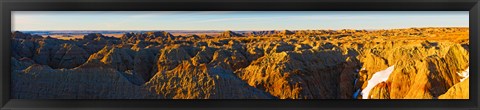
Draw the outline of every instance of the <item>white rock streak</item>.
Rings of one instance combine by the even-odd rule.
[[[362,93],[362,98],[364,99],[368,99],[369,94],[370,90],[374,88],[377,85],[382,82],[384,82],[388,79],[390,75],[393,71],[394,69],[394,65],[391,66],[384,70],[380,71],[377,72],[373,74],[372,78],[369,81],[368,79],[368,83],[367,87],[364,88],[361,93]]]
[[[461,80],[460,78],[460,82],[461,82],[468,78],[469,76],[469,66],[466,70],[460,73],[456,73],[461,77],[463,78]]]

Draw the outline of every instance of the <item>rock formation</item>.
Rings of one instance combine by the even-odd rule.
[[[456,84],[452,87],[444,94],[441,95],[437,98],[442,99],[467,99],[471,98],[469,96],[469,78],[467,78],[467,79],[461,82]]]
[[[91,55],[88,60],[98,60],[109,66],[110,66],[113,68],[115,68],[120,71],[133,70],[134,58],[135,52],[134,54],[133,50],[115,47],[116,46],[107,46],[104,48],[96,53]]]
[[[382,96],[382,98],[393,99],[429,99],[438,97],[448,91],[447,90],[460,81],[461,77],[455,74],[464,70],[468,67],[468,53],[464,48],[457,44],[453,45],[436,47],[402,47],[389,50],[399,56],[390,56],[386,58],[386,60],[368,58],[364,59],[373,62],[380,62],[380,65],[395,65],[395,69],[386,82],[387,85],[383,85],[383,87],[389,87],[389,89],[378,87],[382,85],[378,85],[374,88],[384,92],[372,91],[369,93],[377,93],[372,95],[378,96],[382,94],[390,94],[387,96]],[[368,65],[376,63],[364,63],[364,68],[368,68],[365,70],[374,70],[376,68],[368,69],[372,67],[380,67],[377,65]],[[368,72],[364,74],[364,78],[370,78]],[[368,83],[364,83],[362,89]]]
[[[127,32],[118,38],[96,33],[86,34],[83,38],[66,40],[12,31],[11,42],[12,97],[19,99],[346,99],[357,98],[380,99],[469,99],[469,43],[468,28],[407,28],[405,29],[375,30],[282,30],[242,32],[238,31],[228,31],[207,35],[203,33],[196,35],[175,35],[165,31],[143,32]]]
[[[144,82],[145,82],[149,81],[151,77],[153,77],[154,74],[153,69],[155,63],[156,65],[156,62],[154,62],[157,55],[156,51],[155,51],[152,49],[141,49],[143,50],[139,50],[135,55],[133,61],[133,70],[134,72],[139,74]]]
[[[314,98],[319,99],[328,99],[344,97],[351,97],[352,94],[340,94],[342,91],[340,85],[343,82],[353,82],[353,74],[349,73],[354,71],[355,63],[353,60],[347,60],[346,56],[342,55],[342,51],[326,50],[320,51],[308,50],[298,52],[287,52],[273,53],[262,57],[254,61],[247,67],[241,71],[237,72],[238,76],[254,87],[264,90],[281,99],[310,99]],[[341,78],[341,74],[345,74],[346,79]]]
[[[53,69],[45,65],[37,65],[37,64],[29,67],[24,70],[12,72],[12,97],[20,99],[151,99],[162,98],[162,97],[150,92],[145,87],[134,85],[119,74],[122,73],[110,68],[98,68],[99,64],[94,67],[90,67],[86,66],[68,70],[62,69]]]
[[[62,44],[60,49],[56,52],[53,55],[50,62],[48,62],[51,67],[54,68],[73,68],[78,66],[82,64],[88,59],[88,55],[86,51],[83,49],[73,44]]]
[[[150,90],[155,92],[167,98],[172,99],[263,99],[274,98],[267,93],[250,86],[244,82],[234,75],[233,71],[227,70],[220,67],[208,67],[204,64],[199,65],[195,66],[189,61],[182,61],[177,67],[171,70],[167,71],[160,71],[148,82],[145,85],[150,88]]]
[[[242,35],[229,30],[226,31],[220,34],[220,37],[228,37],[226,38],[235,37],[241,37]]]

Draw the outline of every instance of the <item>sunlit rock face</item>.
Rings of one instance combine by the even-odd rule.
[[[250,85],[261,89],[267,91],[273,95],[283,99],[308,99],[315,98],[328,99],[346,97],[351,94],[342,93],[345,88],[353,88],[353,86],[344,88],[341,86],[353,85],[353,74],[357,62],[343,55],[341,51],[327,50],[318,51],[312,50],[305,50],[307,51],[295,52],[286,52],[274,53],[262,57],[253,62],[247,67],[241,71],[237,72],[238,76],[249,83]],[[347,83],[341,83],[343,82],[349,82]]]
[[[469,99],[469,78],[467,78],[461,82],[456,84],[449,89],[446,93],[439,96],[438,98],[441,99]]]
[[[12,97],[22,99],[353,99],[469,99],[469,49],[468,28],[406,28],[408,29],[373,30],[280,30],[243,32],[225,31],[210,35],[203,34],[191,35],[177,35],[164,31],[136,33],[128,32],[118,37],[112,37],[97,33],[86,34],[78,39],[65,40],[49,37],[45,37],[19,32],[13,32],[11,37]]]
[[[249,99],[265,99],[276,98],[269,94],[256,88],[250,86],[246,83],[234,75],[233,71],[219,67],[207,67],[207,65],[203,64],[197,66],[193,65],[190,61],[182,61],[177,67],[169,71],[162,71],[157,73],[150,81],[145,84],[150,90],[155,92],[160,95],[166,98],[181,99]]]
[[[231,30],[228,30],[224,32],[219,35],[219,37],[238,37],[242,36],[242,35],[235,32],[229,31]]]
[[[400,55],[411,56],[409,57],[401,57],[402,60],[396,60],[397,58],[393,57],[387,58],[388,63],[393,62],[392,64],[396,67],[386,81],[386,85],[378,85],[374,88],[379,88],[378,91],[370,91],[370,94],[376,96],[389,93],[388,97],[383,97],[389,99],[426,99],[437,98],[441,95],[446,93],[452,86],[460,82],[465,76],[457,74],[468,69],[468,51],[459,45],[451,43],[447,43],[443,44],[439,44],[439,47],[424,47],[418,46],[397,48],[391,51]],[[368,72],[362,75],[366,75],[363,77],[368,77]],[[368,64],[363,67],[368,68]],[[363,84],[364,86],[369,82]],[[369,97],[368,95],[363,97]]]

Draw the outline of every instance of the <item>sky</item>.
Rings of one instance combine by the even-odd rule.
[[[334,30],[341,29],[389,29],[419,27],[468,27],[469,23],[468,11],[14,11],[12,14],[12,31],[30,31],[63,30],[307,30],[330,29]]]

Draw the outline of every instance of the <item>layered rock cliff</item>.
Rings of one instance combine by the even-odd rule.
[[[469,49],[468,28],[410,28],[406,29],[378,30],[310,30],[256,31],[242,34],[232,31],[226,31],[217,35],[196,35],[176,36],[164,31],[137,33],[126,33],[120,38],[110,37],[97,33],[87,34],[82,39],[64,40],[16,32],[12,33],[11,57],[12,71],[12,97],[23,99],[143,99],[147,98],[160,99],[346,99],[357,98],[380,99],[464,99],[469,97],[468,88]]]

